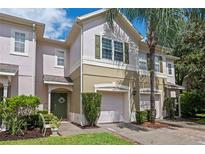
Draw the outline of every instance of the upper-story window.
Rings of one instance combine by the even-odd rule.
[[[107,59],[113,60],[112,59],[112,40],[106,38],[102,38],[102,58]]]
[[[159,56],[155,56],[155,70],[156,72],[160,72],[160,57]]]
[[[64,67],[64,51],[56,51],[56,65],[62,67]]]
[[[123,61],[123,43],[122,42],[114,41],[114,60],[121,61]]]
[[[103,59],[107,59],[112,60],[119,61],[123,62],[124,54],[123,55],[124,51],[124,44],[122,42],[116,41],[106,38],[102,37],[102,57]]]
[[[140,51],[139,56],[139,69],[143,70],[147,70],[147,54],[145,53],[141,53]]]
[[[168,70],[168,74],[171,75],[172,75],[172,64],[170,63],[167,64]]]
[[[14,52],[21,53],[25,53],[25,33],[15,32],[15,39],[14,48]]]
[[[139,54],[139,69],[142,70],[148,70],[149,67],[150,69],[150,58],[149,53],[145,53],[141,52]],[[155,56],[155,70],[156,72],[160,72],[163,73],[162,58],[161,56]]]

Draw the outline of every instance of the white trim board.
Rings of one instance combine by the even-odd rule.
[[[15,76],[16,73],[12,73],[0,72],[0,75],[9,76]]]
[[[125,64],[119,63],[119,65],[114,63],[115,62],[106,61],[108,60],[104,60],[100,59],[102,60],[87,59],[83,59],[83,64],[85,64],[97,66],[111,68],[117,69],[128,70],[133,71],[137,71],[137,67],[129,65],[130,64]]]
[[[95,89],[111,88],[119,89],[123,89],[124,91],[128,91],[129,89],[129,87],[124,85],[118,84],[114,82],[112,83],[108,83],[96,84],[94,85]]]
[[[44,81],[45,84],[49,84],[58,85],[73,85],[73,83],[68,83],[56,82],[48,81]]]

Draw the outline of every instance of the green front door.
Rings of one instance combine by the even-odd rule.
[[[59,118],[62,119],[60,118],[64,119],[67,118],[67,93],[51,93],[51,112]]]

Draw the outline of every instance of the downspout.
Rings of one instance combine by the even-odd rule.
[[[33,55],[34,53],[33,61],[33,65],[32,63],[33,67],[33,95],[35,95],[35,85],[36,71],[36,58],[37,54],[36,49],[36,36],[35,29],[36,31],[36,26],[37,25],[33,24],[33,41],[34,47],[34,51]]]
[[[82,127],[84,124],[83,119],[82,104],[82,95],[81,95],[83,91],[83,75],[82,77],[83,73],[83,69],[82,68],[83,64],[82,66],[83,56],[83,26],[78,24],[77,22],[77,24],[80,28],[81,42],[81,47],[80,51],[81,49],[80,53],[81,51],[80,58],[80,123]]]

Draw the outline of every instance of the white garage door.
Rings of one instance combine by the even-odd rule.
[[[124,100],[124,93],[110,92],[100,92],[102,95],[101,112],[98,122],[99,123],[106,123],[115,122],[119,122],[124,120],[123,114]]]
[[[140,109],[143,110],[150,109],[150,95],[148,94],[141,94],[140,97]],[[161,112],[160,113],[161,109],[160,96],[161,95],[155,95],[155,104],[156,114],[156,118],[160,118]]]

